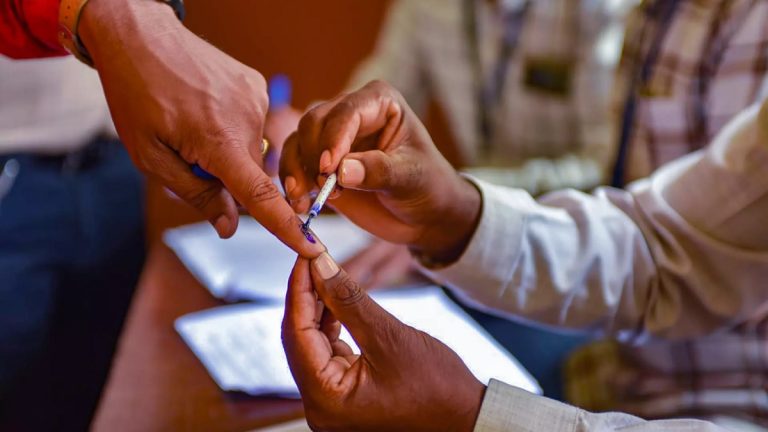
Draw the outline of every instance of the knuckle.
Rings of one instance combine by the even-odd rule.
[[[348,98],[353,93],[347,92],[340,92],[335,99],[336,100],[343,100]]]
[[[247,190],[246,192],[250,203],[254,204],[275,199],[280,197],[280,192],[270,178],[266,176],[261,176],[248,183]]]
[[[313,108],[303,115],[299,122],[298,129],[300,131],[310,131],[314,129],[322,120],[322,116],[320,111],[319,106]]]
[[[275,232],[287,232],[292,229],[293,229],[297,226],[301,226],[301,224],[293,214],[290,214],[280,219],[276,225]]]
[[[261,96],[266,96],[262,90],[267,87],[267,83],[265,78],[262,74],[252,70],[250,74],[248,74],[248,84],[251,90],[252,90],[259,95],[261,100]]]
[[[254,100],[254,105],[252,109],[251,118],[255,119],[260,125],[266,117],[268,111],[269,101],[267,97],[259,95]]]
[[[137,166],[144,172],[161,176],[166,172],[167,164],[162,156],[160,149],[156,148],[152,145],[149,145],[136,152],[134,158]]]
[[[222,125],[209,131],[207,135],[209,141],[213,142],[219,145],[225,145],[228,147],[245,147],[245,142],[243,130],[240,127],[232,125]]]
[[[338,103],[333,109],[329,117],[330,117],[336,120],[346,121],[348,116],[353,115],[356,111],[356,104],[353,99],[349,98],[345,98]]]
[[[358,304],[366,298],[366,294],[359,284],[354,280],[348,274],[344,273],[338,281],[333,292],[334,298],[341,304],[347,306],[352,306]]]
[[[372,81],[365,87],[378,91],[389,90],[391,87],[389,83],[385,81],[380,79],[377,79]]]
[[[380,99],[382,103],[390,106],[395,105],[399,106],[404,100],[400,92],[388,82],[381,80],[376,80],[371,83],[371,89]]]
[[[385,157],[379,159],[379,163],[377,169],[377,175],[383,185],[388,186],[394,186],[393,183],[394,175],[393,171],[394,167],[390,159]]]
[[[405,187],[410,187],[418,184],[422,181],[423,177],[423,167],[418,163],[411,163],[403,165],[403,173],[402,177],[398,186]]]
[[[208,187],[201,190],[191,190],[183,195],[184,200],[194,207],[202,211],[210,206],[213,202],[218,194],[217,187]]]

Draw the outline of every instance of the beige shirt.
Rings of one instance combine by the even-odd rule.
[[[524,188],[532,193],[567,187],[587,189],[600,184],[613,155],[614,120],[610,115],[609,105],[615,67],[620,55],[624,18],[636,1],[576,0],[540,0],[532,1],[514,51],[509,60],[505,86],[499,102],[491,111],[494,135],[489,154],[480,153],[481,145],[472,46],[467,35],[464,0],[398,0],[392,6],[374,55],[361,65],[353,76],[350,87],[356,88],[373,79],[384,79],[399,89],[418,114],[423,115],[430,96],[442,107],[448,124],[465,158],[470,164],[509,168],[492,177],[493,181]],[[476,5],[482,74],[488,81],[497,63],[504,25],[502,13],[521,8],[522,0],[501,1],[497,10],[486,1],[478,0]],[[525,69],[540,59],[572,65],[570,95],[551,95],[525,84]]]
[[[0,55],[0,154],[19,153],[31,153],[62,154],[84,146],[98,134],[116,135],[97,73],[72,57],[66,57],[36,60],[12,60]]]
[[[729,123],[706,150],[693,153],[658,170],[652,177],[631,184],[627,191],[601,187],[592,195],[571,191],[555,192],[535,201],[526,192],[477,182],[483,194],[483,210],[477,231],[460,261],[446,268],[430,272],[432,277],[455,290],[462,298],[491,313],[563,327],[604,331],[624,340],[638,340],[650,335],[673,339],[699,336],[729,329],[749,319],[768,302],[768,168],[768,102],[761,109],[756,104]],[[647,422],[622,414],[592,414],[495,384],[490,386],[478,424],[478,431],[529,430],[614,431],[632,425],[632,431],[715,430],[713,426],[697,421],[669,421]]]

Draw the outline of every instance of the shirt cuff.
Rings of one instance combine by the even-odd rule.
[[[487,388],[475,426],[474,432],[540,431],[567,431],[574,430],[584,412],[580,409],[549,399],[535,395],[520,389],[492,379]]]
[[[497,298],[501,295],[500,291],[514,270],[519,259],[527,215],[536,207],[536,203],[527,192],[517,189],[499,187],[468,176],[466,177],[480,190],[482,197],[482,207],[480,220],[477,228],[467,248],[457,262],[439,269],[432,269],[422,266],[422,270],[428,277],[446,286],[460,290],[459,295],[483,303],[488,297]]]

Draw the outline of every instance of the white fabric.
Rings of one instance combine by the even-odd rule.
[[[756,105],[735,118],[705,151],[698,152],[664,166],[653,177],[633,183],[627,192],[603,187],[591,195],[570,191],[552,193],[535,202],[526,192],[476,182],[484,197],[481,221],[467,249],[458,262],[441,270],[426,271],[480,308],[503,315],[521,317],[558,326],[608,331],[626,339],[651,334],[673,339],[701,335],[736,326],[758,311],[768,302],[768,162],[768,101],[761,110]],[[533,431],[567,430],[576,432],[637,431],[718,431],[718,426],[695,420],[646,421],[620,413],[593,414],[494,382],[488,388],[476,426],[478,432],[518,430]]]
[[[726,127],[710,148],[669,164],[648,179],[633,183],[627,191],[601,187],[592,195],[567,190],[546,195],[536,202],[524,191],[477,183],[483,194],[484,209],[477,231],[461,259],[450,267],[431,272],[432,277],[458,290],[463,297],[487,310],[506,315],[513,315],[557,326],[607,331],[625,339],[650,334],[672,339],[696,336],[735,326],[746,319],[768,300],[768,231],[768,107],[759,114],[756,105]]]
[[[648,421],[626,414],[618,413],[595,414],[552,400],[537,396],[520,389],[492,380],[487,389],[474,432],[509,432],[513,431],[542,432],[564,431],[571,432],[676,432],[726,432],[725,430],[713,424],[704,421],[683,419]]]
[[[19,152],[32,153],[63,154],[83,146],[98,134],[116,135],[97,73],[72,57],[32,60],[12,60],[0,55],[0,155]]]

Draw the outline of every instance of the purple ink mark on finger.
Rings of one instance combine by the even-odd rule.
[[[310,243],[315,244],[316,244],[316,241],[312,234],[308,231],[304,233],[305,237]]]
[[[316,244],[316,241],[309,228],[307,224],[300,224],[301,230],[305,237],[310,243],[315,244]]]

